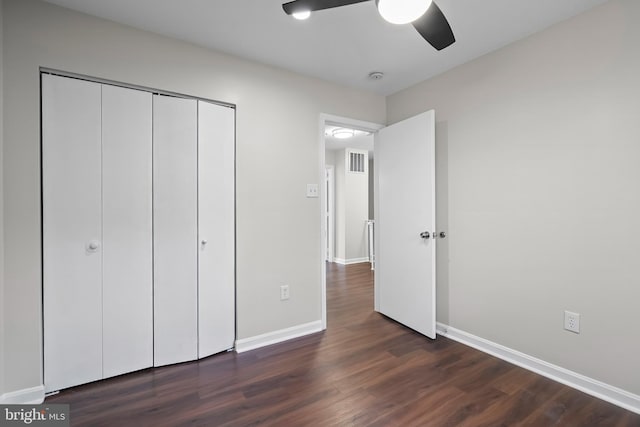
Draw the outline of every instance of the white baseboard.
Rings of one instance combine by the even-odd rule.
[[[10,392],[0,395],[0,404],[40,404],[44,401],[45,393],[44,389],[44,385],[34,387]]]
[[[235,345],[236,352],[240,353],[277,343],[322,331],[323,330],[321,320],[311,322],[280,330],[275,331],[260,335],[243,339],[236,340]]]
[[[633,412],[640,414],[640,396],[575,372],[569,370],[510,348],[504,346],[438,322],[436,329],[438,334],[474,348],[541,375]]]
[[[338,258],[334,258],[334,262],[338,264],[344,265],[348,265],[360,263],[369,262],[369,258],[367,257],[361,257],[363,258],[344,259]]]

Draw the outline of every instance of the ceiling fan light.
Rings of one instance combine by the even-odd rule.
[[[422,16],[427,11],[433,0],[376,0],[376,2],[380,15],[387,21],[394,24],[406,24],[414,21]]]
[[[304,11],[301,11],[292,13],[292,15],[295,19],[300,20],[305,20],[309,18],[311,14],[312,13],[308,10]]]
[[[334,138],[341,139],[346,139],[351,138],[355,135],[355,131],[353,129],[341,128],[337,128],[332,131],[332,135]]]

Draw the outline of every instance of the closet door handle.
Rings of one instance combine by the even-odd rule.
[[[207,240],[203,239],[201,242],[202,246],[205,246],[208,242]]]
[[[87,251],[92,253],[97,252],[100,247],[100,242],[96,240],[90,240],[86,245],[86,249]]]

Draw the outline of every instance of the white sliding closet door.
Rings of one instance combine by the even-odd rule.
[[[101,84],[48,75],[43,75],[42,79],[43,233],[44,361],[45,391],[53,391],[102,378],[102,280],[101,219],[102,215],[101,196]]]
[[[197,263],[198,250],[197,217],[197,100],[158,95],[153,95],[153,122],[154,136],[153,159],[154,199],[153,203],[154,221],[154,365],[159,366],[197,359],[198,350]]]
[[[152,93],[103,84],[102,94],[103,212],[103,357],[104,378],[153,366],[152,208]]]
[[[234,182],[235,172],[235,109],[199,101],[198,106],[199,218],[199,234],[200,238],[198,279],[199,287],[199,343],[198,358],[205,357],[232,348],[234,344],[235,334],[235,218]]]

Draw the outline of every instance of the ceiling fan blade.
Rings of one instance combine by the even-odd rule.
[[[297,12],[311,11],[315,11],[338,7],[359,3],[370,0],[296,0],[283,4],[282,6],[286,14],[290,15]]]
[[[441,50],[449,46],[455,42],[455,37],[449,24],[446,18],[437,5],[433,2],[423,16],[412,23],[414,27],[426,41],[430,43],[436,50]]]

